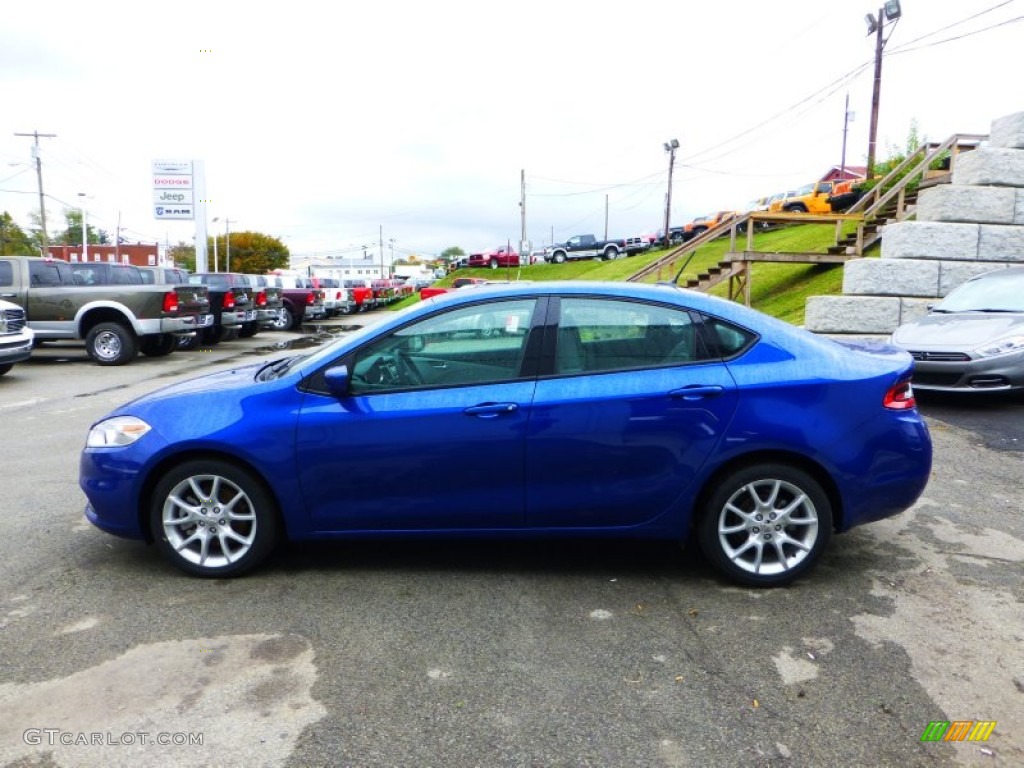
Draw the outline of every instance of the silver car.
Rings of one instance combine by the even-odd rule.
[[[960,285],[933,307],[924,318],[899,326],[891,337],[892,344],[909,351],[915,360],[914,389],[956,392],[986,392],[1024,389],[1024,266],[999,269],[979,275]]]

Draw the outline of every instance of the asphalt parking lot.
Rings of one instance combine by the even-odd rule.
[[[817,569],[789,589],[749,590],[728,585],[694,555],[663,544],[607,542],[488,543],[472,542],[349,543],[289,547],[267,567],[242,579],[203,581],[175,572],[144,545],[107,536],[83,521],[76,461],[89,425],[108,409],[166,382],[315,345],[375,316],[359,315],[296,334],[270,334],[108,369],[90,364],[76,345],[47,345],[0,381],[0,417],[4,445],[0,558],[0,766],[33,766],[455,766],[1015,766],[1024,764],[1024,457],[1024,400],[921,398],[936,448],[933,478],[921,501],[908,513],[837,536]],[[987,742],[922,743],[930,721],[996,721]],[[438,482],[458,482],[458,468],[443,468]]]

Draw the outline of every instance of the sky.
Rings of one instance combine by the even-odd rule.
[[[602,3],[558,0],[325,3],[320,0],[143,3],[136,0],[48,0],[5,7],[0,38],[0,207],[26,229],[39,202],[32,138],[15,134],[54,134],[38,140],[49,231],[63,229],[63,211],[84,205],[90,225],[135,242],[192,243],[196,224],[153,218],[153,160],[200,159],[205,170],[209,232],[252,230],[280,238],[295,256],[320,260],[358,258],[364,252],[431,257],[454,245],[468,253],[520,240],[522,178],[524,174],[527,239],[534,248],[586,232],[625,238],[663,227],[670,157],[663,145],[675,138],[671,217],[673,226],[714,210],[741,209],[752,199],[812,182],[840,163],[846,127],[846,165],[864,165],[867,154],[875,46],[864,17],[881,13],[882,0],[832,0]],[[921,139],[941,141],[956,133],[987,134],[994,119],[1024,110],[1017,60],[1024,43],[1024,0],[900,0],[902,16],[885,27],[877,153],[879,160],[904,147],[914,127]]]

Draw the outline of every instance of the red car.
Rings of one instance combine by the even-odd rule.
[[[516,267],[520,266],[520,254],[510,246],[507,245],[477,253],[470,254],[468,262],[468,267],[489,267],[493,269],[500,267]]]
[[[452,290],[469,286],[488,283],[489,281],[483,278],[465,277],[459,277],[454,280],[451,288],[429,286],[420,290],[419,294],[421,300],[425,300]]]

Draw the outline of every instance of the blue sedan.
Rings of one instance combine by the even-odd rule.
[[[119,408],[91,427],[79,473],[89,521],[108,533],[153,542],[172,563],[190,574],[213,577],[239,575],[266,560],[281,541],[365,537],[641,537],[682,541],[693,535],[710,563],[733,581],[752,586],[782,585],[808,571],[836,532],[899,513],[914,504],[928,482],[932,444],[911,390],[912,358],[887,345],[840,345],[739,305],[668,285],[561,282],[484,286],[440,295],[314,351],[208,375],[164,388]],[[439,468],[460,467],[458,484],[439,484]]]

